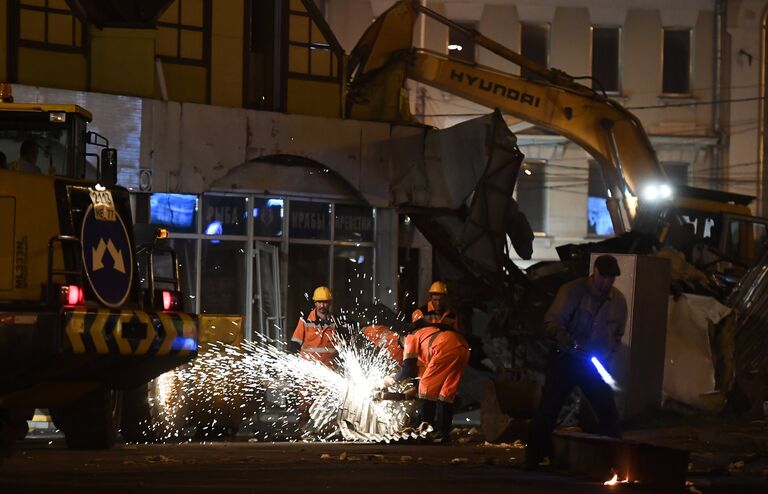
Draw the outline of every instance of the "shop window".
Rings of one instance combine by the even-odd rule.
[[[195,233],[197,228],[198,195],[166,193],[151,193],[149,197],[149,213],[143,213],[142,203],[146,202],[146,195],[137,195],[137,222],[166,227],[172,232],[183,233]]]
[[[664,94],[677,95],[686,95],[690,94],[691,57],[691,29],[666,29],[665,27],[663,37],[663,74],[662,91]]]
[[[688,185],[688,180],[689,164],[684,162],[663,162],[662,166],[666,175],[671,183],[673,184]]]
[[[306,244],[296,244],[292,243],[289,248],[289,266],[288,271],[286,336],[290,339],[298,317],[307,317],[314,306],[311,297],[315,288],[322,285],[329,286],[329,251],[330,247],[326,245]]]
[[[448,51],[449,57],[470,63],[474,63],[476,60],[476,48],[474,40],[468,36],[464,31],[453,28],[449,28]],[[476,24],[463,24],[462,26],[469,29],[476,30]]]
[[[207,66],[210,52],[210,34],[211,4],[210,0],[175,0],[162,14],[157,23],[157,55],[166,61]]]
[[[203,198],[203,233],[207,235],[247,235],[247,225],[246,221],[248,198],[237,196],[227,196],[209,195],[205,194]]]
[[[545,184],[546,186],[545,173],[546,163],[542,161],[531,161],[524,163],[520,171],[516,187],[516,198],[519,205],[520,209],[525,215],[533,231],[540,233],[545,232]]]
[[[323,17],[311,0],[290,0],[288,27],[289,42],[288,53],[288,73],[313,78],[338,80],[339,76],[339,55],[334,47],[333,36],[327,26],[316,21]]]
[[[330,239],[330,204],[321,202],[290,201],[290,205],[289,234],[291,238],[308,239]]]
[[[84,32],[82,24],[73,14],[65,0],[19,0],[11,4],[16,4],[18,15],[17,29],[19,46],[25,46],[50,50],[74,52],[84,52]]]
[[[521,55],[526,58],[544,67],[548,67],[549,31],[549,24],[543,24],[523,23],[521,26]],[[521,68],[521,76],[524,78],[534,78],[539,77],[525,68]]]
[[[281,198],[258,198],[254,198],[253,211],[253,223],[254,227],[253,231],[255,236],[266,237],[278,237],[282,236],[283,229],[284,207],[284,200]]]
[[[373,248],[367,247],[335,246],[334,250],[333,277],[334,297],[337,313],[341,310],[350,311],[363,304],[370,304],[373,300]]]
[[[598,91],[602,90],[606,92],[615,94],[620,91],[619,73],[620,63],[620,28],[616,27],[592,27],[592,88]]]
[[[373,208],[362,206],[336,205],[335,210],[335,224],[334,232],[335,240],[347,241],[366,242],[373,241],[374,233],[374,219]]]
[[[247,243],[243,241],[208,240],[202,242],[201,285],[201,312],[217,314],[246,314],[247,261]]]
[[[614,231],[613,226],[607,206],[605,201],[608,196],[607,190],[599,164],[595,161],[590,160],[588,181],[587,214],[588,226],[587,231],[589,235],[612,236]]]

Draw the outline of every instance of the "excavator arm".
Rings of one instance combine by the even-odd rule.
[[[421,5],[416,0],[405,0],[397,3],[371,25],[351,54],[349,62],[350,78],[346,110],[349,118],[395,122],[412,121],[404,88],[406,79],[411,79],[517,117],[568,138],[589,152],[600,164],[609,197],[608,204],[616,234],[628,230],[636,208],[638,195],[648,187],[660,187],[666,183],[666,178],[640,121],[631,113],[605,96],[575,81],[564,72],[543,67],[531,61],[474,31],[458,25]],[[523,78],[486,67],[449,58],[444,55],[412,47],[413,29],[419,14],[427,15],[453,28],[462,30],[478,44],[534,73],[537,80]]]

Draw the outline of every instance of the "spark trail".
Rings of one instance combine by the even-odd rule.
[[[396,365],[386,351],[374,346],[358,332],[357,342],[350,343],[340,340],[335,343],[338,353],[335,370],[313,360],[285,353],[282,344],[260,337],[255,341],[242,343],[238,346],[212,342],[193,362],[162,376],[155,381],[153,401],[157,419],[153,425],[155,435],[162,439],[182,438],[184,425],[189,422],[207,423],[214,427],[219,423],[227,423],[221,418],[271,416],[271,428],[287,437],[296,431],[296,416],[305,422],[300,432],[304,440],[344,439],[358,441],[389,441],[424,435],[427,431],[402,430],[410,412],[408,402],[374,401],[373,395],[383,378],[394,370]]]

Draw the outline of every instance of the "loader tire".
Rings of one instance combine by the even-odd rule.
[[[121,393],[104,387],[100,387],[64,406],[50,410],[55,423],[64,434],[67,447],[71,449],[93,450],[108,449],[115,445],[122,398]]]
[[[0,463],[1,465],[4,459],[11,456],[16,438],[15,429],[10,418],[9,411],[4,409],[0,409]]]
[[[149,384],[144,384],[136,388],[124,391],[123,394],[123,404],[120,425],[120,431],[123,439],[128,442],[141,443],[158,442],[157,434],[153,429],[154,419],[150,403],[149,388]]]

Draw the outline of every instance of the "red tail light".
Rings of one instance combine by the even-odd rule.
[[[69,285],[65,287],[64,286],[62,291],[64,292],[66,305],[84,305],[84,294],[83,290],[80,286],[76,285]]]
[[[171,290],[155,290],[153,307],[167,311],[180,310],[182,307],[181,293]]]

